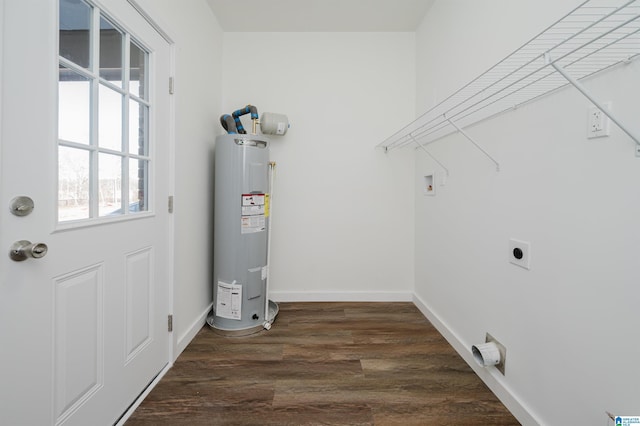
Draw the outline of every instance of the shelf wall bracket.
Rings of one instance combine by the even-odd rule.
[[[450,123],[453,127],[469,141],[475,146],[487,157],[496,165],[496,171],[500,172],[500,164],[484,149],[469,135],[453,121],[447,117],[443,114],[444,119]]]
[[[420,148],[444,170],[446,174],[446,176],[449,176],[449,171],[447,167],[446,167],[434,156],[424,147],[424,145],[417,141],[412,134],[409,134],[410,139]]]
[[[614,113],[593,97],[587,88],[579,81],[573,77],[560,65],[553,61],[548,52],[544,54],[545,63],[551,66],[560,74],[573,86],[580,92],[594,105],[601,111],[614,123],[632,139],[636,144],[640,146],[640,136],[626,126],[616,117]]]

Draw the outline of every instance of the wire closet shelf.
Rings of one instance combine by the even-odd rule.
[[[640,0],[588,0],[452,95],[376,146],[388,151],[413,143],[424,146],[471,125],[490,118],[538,98],[569,84],[580,88],[579,80],[620,64],[630,62],[640,54]]]

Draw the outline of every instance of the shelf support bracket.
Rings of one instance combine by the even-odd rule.
[[[412,134],[409,134],[410,139],[420,148],[432,159],[445,170],[446,176],[449,176],[449,171],[447,167],[446,167],[434,156],[424,147],[424,145],[417,141]]]
[[[448,121],[453,127],[475,146],[487,157],[496,165],[496,171],[500,172],[500,166],[498,162],[484,149],[469,135],[453,121],[447,117],[443,114],[444,119]]]
[[[616,117],[614,113],[593,97],[589,91],[584,85],[569,74],[567,72],[563,67],[551,59],[550,55],[547,51],[544,55],[545,63],[551,66],[560,74],[573,86],[580,92],[594,105],[600,110],[614,123],[630,137],[636,144],[640,145],[640,137],[627,127]]]

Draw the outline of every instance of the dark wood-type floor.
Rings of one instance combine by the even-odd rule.
[[[173,367],[128,420],[126,426],[151,425],[480,425],[520,425],[517,421],[455,352],[412,303],[280,303],[280,312],[271,330],[247,337],[222,337],[205,326],[178,359]]]

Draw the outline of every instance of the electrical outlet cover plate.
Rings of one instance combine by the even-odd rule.
[[[509,239],[509,262],[513,264],[521,267],[528,270],[530,269],[530,243],[524,241],[513,239]],[[518,249],[520,250],[518,253]]]
[[[597,107],[592,105],[588,107],[587,134],[588,139],[605,137],[610,135],[610,118]],[[607,102],[602,105],[608,110],[611,110],[611,102]]]

